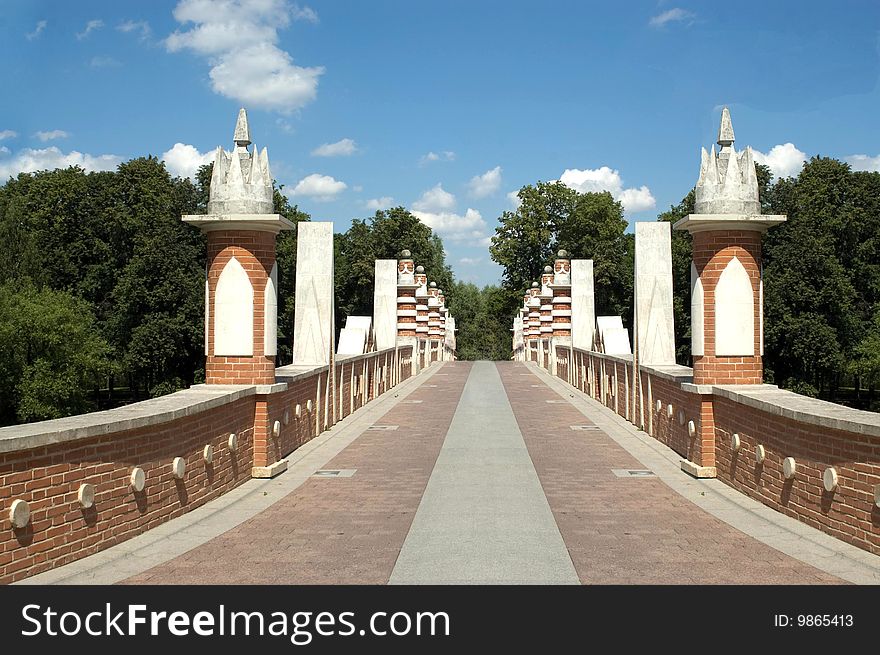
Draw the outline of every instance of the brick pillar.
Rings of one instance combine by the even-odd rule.
[[[555,341],[571,340],[571,263],[565,251],[560,251],[559,256],[554,263],[554,274],[551,288],[553,293],[552,306],[552,333]]]
[[[693,356],[694,384],[761,384],[763,380],[762,356],[763,352],[762,333],[761,232],[752,230],[714,230],[693,233],[693,264],[702,289],[703,347]],[[716,331],[716,307],[720,308],[720,303],[736,302],[729,290],[716,294],[721,275],[742,275],[740,265],[745,272],[751,289],[752,303],[751,311],[753,319],[751,325],[750,348],[743,348],[741,343],[720,343]],[[731,266],[735,258],[739,265]],[[745,329],[748,325],[744,323],[741,327]]]
[[[529,290],[528,311],[528,332],[527,345],[528,349],[527,360],[539,361],[535,349],[540,347],[540,340],[541,332],[540,309],[541,305],[540,294],[541,290],[538,282],[533,282],[532,286]]]
[[[271,384],[275,382],[275,352],[265,353],[265,310],[264,303],[266,287],[275,263],[275,234],[271,232],[219,230],[207,232],[207,257],[208,265],[206,309],[208,317],[206,335],[206,384]],[[230,354],[236,351],[217,343],[217,319],[223,310],[216,304],[218,281],[234,258],[245,272],[252,288],[251,341],[251,354]]]
[[[417,302],[415,297],[418,286],[415,281],[414,270],[414,263],[408,250],[401,251],[401,257],[398,261],[397,322],[398,344],[403,337],[408,343],[413,341],[416,336],[417,318]]]

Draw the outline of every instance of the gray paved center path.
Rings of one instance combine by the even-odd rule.
[[[578,577],[551,511],[494,363],[477,361],[473,366],[421,502],[390,579],[390,584],[579,584]]]

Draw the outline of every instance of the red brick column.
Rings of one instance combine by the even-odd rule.
[[[274,232],[254,230],[209,230],[207,234],[207,245],[209,308],[206,351],[206,384],[271,384],[275,382],[275,356],[264,355],[264,292],[275,261],[275,244],[276,236]],[[253,356],[214,356],[214,327],[216,288],[223,269],[234,256],[247,274],[253,289]]]
[[[694,384],[761,384],[763,380],[761,337],[762,312],[761,307],[761,244],[762,232],[757,230],[715,230],[693,232],[693,261],[703,289],[704,299],[704,355],[693,357]],[[715,290],[721,274],[735,256],[746,270],[751,282],[754,300],[754,356],[715,356]]]

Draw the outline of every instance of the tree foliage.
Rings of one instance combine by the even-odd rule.
[[[627,225],[621,204],[608,193],[580,193],[559,182],[540,182],[522,187],[518,193],[519,207],[514,211],[506,211],[501,216],[489,249],[492,259],[504,267],[501,288],[495,293],[499,312],[495,319],[508,330],[520,305],[523,293],[534,281],[539,280],[544,267],[552,262],[559,249],[567,250],[573,258],[592,259],[594,268],[594,290],[597,315],[620,315],[628,326],[632,321],[632,311],[634,237],[625,233]]]
[[[335,235],[334,249],[335,260],[336,314],[337,327],[341,327],[346,316],[355,315],[372,315],[375,266],[375,259],[397,259],[401,250],[409,250],[416,264],[424,266],[428,279],[444,290],[448,303],[453,280],[452,272],[445,260],[445,253],[441,239],[425,224],[403,207],[396,207],[391,209],[378,211],[370,218],[354,220],[346,232]]]
[[[450,313],[455,317],[457,330],[457,358],[463,360],[508,360],[511,355],[511,337],[510,326],[502,322],[499,318],[516,311],[516,306],[510,307],[510,294],[498,286],[487,286],[481,289],[472,283],[455,282],[447,300]]]
[[[0,364],[0,420],[4,423],[50,419],[90,410],[93,405],[90,393],[111,369],[110,347],[99,334],[89,304],[67,292],[48,289],[38,290],[30,283],[7,283],[0,286]]]

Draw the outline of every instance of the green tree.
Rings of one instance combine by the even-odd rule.
[[[99,335],[88,304],[64,291],[38,290],[28,283],[0,284],[0,354],[0,420],[4,424],[52,419],[93,409],[90,395],[110,369],[110,347]]]
[[[510,327],[499,321],[499,316],[503,316],[508,311],[507,304],[508,293],[496,286],[487,286],[482,289],[471,283],[455,282],[447,302],[450,314],[455,317],[457,329],[457,358],[461,360],[505,360],[511,357],[511,338]]]
[[[778,180],[770,191],[770,202],[773,213],[787,214],[789,220],[766,233],[763,247],[765,303],[765,357],[767,376],[786,387],[813,394],[836,389],[855,345],[864,337],[865,313],[859,310],[859,294],[854,282],[855,272],[846,269],[853,259],[849,252],[847,229],[852,226],[851,174],[848,165],[832,159],[815,157],[804,166],[797,178]]]
[[[524,292],[534,281],[539,279],[544,266],[551,264],[556,252],[561,249],[567,250],[573,258],[593,259],[595,304],[597,315],[621,315],[627,325],[631,324],[632,304],[634,240],[632,234],[626,234],[627,223],[620,203],[614,200],[610,193],[580,193],[557,181],[552,183],[540,182],[522,187],[518,193],[520,204],[516,211],[503,212],[491,241],[490,252],[492,259],[504,267],[502,279],[505,296],[501,305],[506,313],[497,317],[499,323],[509,329]]]
[[[335,235],[335,275],[337,328],[341,328],[347,315],[372,315],[375,259],[398,259],[401,250],[409,250],[416,264],[424,267],[429,280],[435,282],[445,293],[449,302],[453,279],[451,270],[446,263],[442,241],[432,230],[404,207],[398,207],[379,211],[367,219],[356,219],[345,233]]]

